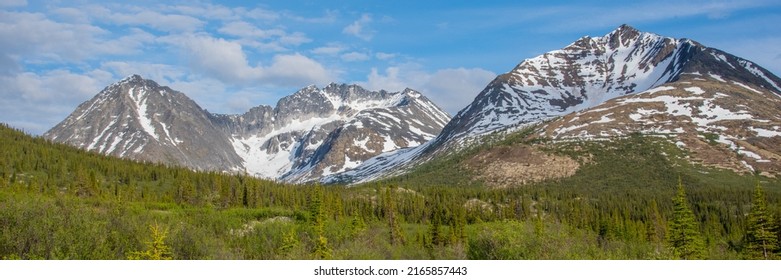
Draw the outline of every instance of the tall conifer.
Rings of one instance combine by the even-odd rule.
[[[677,194],[673,201],[674,205],[672,217],[669,226],[669,230],[668,241],[675,256],[682,259],[702,259],[704,251],[704,244],[700,233],[698,224],[692,211],[687,204],[686,197],[682,183],[679,177]]]
[[[773,223],[773,219],[767,211],[766,199],[761,186],[758,182],[754,192],[751,209],[747,219],[746,246],[748,257],[754,259],[770,259],[774,257],[774,253],[779,247],[777,237],[775,233],[775,226]]]

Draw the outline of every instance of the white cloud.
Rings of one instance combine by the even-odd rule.
[[[296,46],[313,41],[309,38],[303,33],[299,32],[295,32],[293,33],[284,35],[279,38],[279,42],[285,45],[291,45]]]
[[[324,15],[319,17],[305,17],[301,16],[288,12],[283,12],[282,15],[283,18],[301,22],[315,24],[328,24],[336,22],[339,17],[339,12],[335,10],[325,10]]]
[[[342,60],[349,62],[356,61],[365,61],[369,59],[370,57],[368,54],[359,52],[351,52],[341,55]]]
[[[270,21],[274,21],[280,19],[280,13],[261,8],[256,8],[249,10],[245,10],[242,8],[237,8],[238,14],[252,19]]]
[[[397,56],[397,55],[393,53],[389,53],[379,52],[375,54],[375,57],[380,60],[386,60],[391,59]]]
[[[273,62],[269,67],[263,68],[264,74],[262,78],[267,82],[281,85],[300,86],[306,84],[323,84],[336,80],[332,71],[327,71],[320,63],[300,54],[294,54],[290,55],[278,55],[273,58]]]
[[[400,67],[387,67],[384,74],[378,72],[377,68],[372,68],[370,73],[367,77],[366,81],[357,83],[371,90],[380,90],[382,89],[392,91],[398,91],[408,87],[414,88],[423,84],[420,80],[414,79],[417,77],[422,77],[417,75],[404,75],[404,77],[399,77]],[[419,74],[424,72],[417,70],[411,70]]]
[[[14,7],[25,6],[27,5],[27,1],[25,0],[0,0],[0,7]]]
[[[240,114],[245,112],[250,108],[261,105],[274,105],[282,97],[271,93],[280,92],[286,95],[294,92],[301,87],[268,87],[263,85],[243,87],[237,91],[231,86],[215,79],[211,78],[194,75],[182,80],[173,81],[167,84],[160,85],[166,85],[173,89],[184,93],[202,107],[213,113],[230,114]]]
[[[79,74],[63,70],[53,70],[40,75],[28,72],[5,76],[0,76],[0,99],[5,101],[0,103],[0,119],[13,126],[21,128],[33,134],[41,134],[61,121],[74,110],[76,106],[95,95],[108,84],[115,80],[110,73],[100,70],[94,70],[84,74]]]
[[[357,83],[367,88],[373,90],[385,89],[391,91],[398,91],[408,87],[420,91],[446,111],[452,115],[469,104],[490,81],[496,77],[496,73],[479,68],[456,68],[440,69],[432,73],[422,70],[418,64],[405,64],[398,66],[389,67],[381,74],[376,68],[372,69],[366,81]]]
[[[171,11],[200,18],[211,20],[224,20],[222,21],[236,20],[240,18],[239,12],[244,12],[244,10],[239,10],[219,5],[207,4],[200,5],[196,4],[189,5],[177,5],[164,7],[163,10],[167,11]]]
[[[163,14],[156,11],[146,10],[142,10],[136,13],[116,13],[104,7],[93,6],[89,8],[91,14],[100,19],[110,22],[122,25],[137,26],[147,26],[157,30],[169,32],[190,32],[198,30],[206,23],[192,16],[177,14]]]
[[[360,19],[357,20],[352,23],[344,28],[342,32],[345,34],[352,35],[367,41],[371,40],[374,35],[375,31],[369,28],[368,24],[372,22],[372,17],[368,14],[363,14]]]
[[[22,66],[18,64],[15,58],[8,54],[0,53],[0,75],[6,74],[11,74],[16,73],[22,70]]]
[[[444,109],[454,115],[457,111],[462,109],[467,105],[472,102],[479,92],[483,90],[487,84],[497,76],[495,73],[479,68],[451,68],[437,71],[430,76],[424,89],[431,92],[429,97]]]
[[[143,62],[108,61],[101,64],[100,68],[115,74],[114,77],[126,77],[134,74],[138,74],[147,79],[151,79],[161,83],[168,81],[175,81],[185,78],[186,74],[185,70],[173,65]]]
[[[196,1],[192,1],[187,5],[183,5],[163,6],[160,10],[168,12],[173,12],[194,17],[201,19],[224,21],[234,21],[250,19],[268,22],[276,21],[281,18],[281,14],[275,11],[262,8],[257,8],[249,9],[242,7],[228,7],[221,5],[206,3],[200,3]]]
[[[223,82],[213,78],[196,75],[192,75],[185,79],[172,81],[166,85],[173,89],[184,93],[202,107],[211,112],[220,113],[236,113],[229,110],[225,104],[227,99],[230,99],[231,93],[227,84]]]
[[[277,29],[264,30],[257,27],[245,21],[234,21],[227,23],[217,30],[221,33],[238,37],[263,38],[268,38],[272,36],[281,36],[286,34],[283,30]]]
[[[56,8],[52,10],[52,14],[58,16],[58,17],[67,21],[79,23],[89,23],[90,19],[88,14],[84,10],[70,7],[63,7],[61,8]]]
[[[174,36],[163,38],[163,41],[179,46],[184,49],[192,70],[231,84],[245,84],[269,83],[279,85],[298,85],[312,83],[320,83],[332,81],[334,77],[320,63],[300,54],[282,54],[273,56],[270,66],[251,66],[241,45],[237,42],[224,39],[198,35],[187,35],[185,36]]]
[[[153,40],[155,36],[140,30],[134,29],[127,35],[116,38],[104,38],[110,33],[99,27],[82,23],[66,23],[53,21],[42,14],[34,13],[20,13],[0,11],[0,42],[0,53],[12,57],[23,57],[29,61],[37,60],[63,62],[80,62],[86,59],[92,59],[104,54],[131,54],[139,51],[140,46]]]
[[[160,39],[179,46],[185,50],[185,54],[189,60],[191,69],[230,83],[242,83],[253,79],[260,75],[260,70],[252,67],[248,65],[247,58],[239,43],[206,36],[187,35],[182,36],[167,37]]]
[[[326,45],[314,49],[310,52],[317,55],[326,55],[333,56],[337,55],[346,49],[345,47],[337,43],[330,43]]]
[[[222,26],[218,31],[223,34],[234,36],[240,38],[237,42],[244,46],[252,47],[264,52],[280,52],[288,50],[287,46],[296,46],[313,41],[303,33],[297,32],[289,34],[283,30],[278,28],[265,30],[245,21],[233,21]]]

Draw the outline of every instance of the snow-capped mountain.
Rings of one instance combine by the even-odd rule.
[[[66,143],[83,149],[119,157],[170,164],[177,164],[193,168],[210,170],[239,169],[243,161],[228,144],[230,139],[217,127],[211,121],[210,115],[193,101],[183,94],[136,75],[133,75],[107,87],[89,101],[83,103],[63,121],[44,134],[45,138],[58,142]]]
[[[280,100],[276,107],[264,106],[257,107],[242,115],[218,115],[214,118],[231,136],[232,145],[239,156],[243,157],[245,168],[250,174],[294,182],[309,181],[323,176],[348,170],[378,154],[425,143],[439,133],[450,117],[420,93],[410,89],[399,92],[368,91],[358,86],[331,84],[322,89],[310,86]]]
[[[435,155],[458,148],[468,141],[493,132],[511,130],[602,105],[609,100],[644,92],[652,92],[664,89],[672,83],[679,83],[692,79],[707,79],[712,86],[698,88],[715,90],[704,96],[721,96],[715,91],[721,87],[735,89],[738,84],[774,99],[781,90],[781,79],[753,63],[716,49],[709,48],[689,39],[676,39],[639,31],[627,25],[623,25],[604,36],[594,38],[586,36],[563,48],[521,62],[510,72],[500,75],[478,94],[472,103],[460,111],[434,140],[420,146],[377,156],[352,170],[326,180],[364,181],[404,172],[404,169],[426,161]],[[644,132],[639,126],[615,128],[623,133],[637,131]],[[701,116],[709,120],[720,117],[706,114]],[[773,126],[762,125],[763,129],[779,130]],[[740,98],[722,90],[721,94],[736,98]],[[592,122],[600,123],[601,118],[592,118]],[[773,114],[779,115],[778,106]],[[776,135],[769,132],[763,135]]]
[[[106,88],[91,100],[81,104],[68,118],[43,135],[51,140],[70,144],[84,149],[127,158],[187,166],[194,169],[242,172],[257,176],[299,182],[315,180],[322,176],[347,170],[378,154],[427,142],[439,133],[451,117],[419,92],[409,89],[400,92],[368,91],[358,86],[331,84],[322,89],[310,86],[280,100],[275,106],[258,106],[241,115],[212,114],[202,109],[183,94],[134,75]]]
[[[525,60],[508,73],[500,75],[481,91],[472,103],[458,113],[437,138],[438,143],[446,142],[463,137],[476,136],[511,127],[564,115],[596,106],[617,97],[642,92],[679,79],[683,73],[709,72],[720,75],[726,79],[750,83],[768,89],[778,89],[777,81],[769,79],[772,74],[748,62],[718,50],[709,48],[688,39],[677,39],[639,31],[627,25],[623,25],[603,37],[583,37],[563,49],[549,52],[537,57]]]

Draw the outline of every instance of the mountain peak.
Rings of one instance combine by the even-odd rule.
[[[637,29],[627,24],[622,24],[615,30],[618,31],[627,31],[640,32]]]
[[[404,94],[411,97],[416,98],[420,98],[422,95],[422,93],[410,88],[406,88],[401,92]]]
[[[115,90],[121,88],[125,86],[132,87],[139,86],[151,88],[156,88],[161,87],[155,80],[146,79],[141,76],[137,74],[133,74],[126,77],[119,81],[114,83],[107,87],[105,91],[108,93],[119,93],[126,92],[123,90]],[[165,93],[165,91],[162,92]]]
[[[144,78],[138,74],[132,74],[119,81],[118,84],[130,83],[135,82],[139,82],[144,81]]]
[[[610,33],[610,34],[622,36],[629,36],[633,37],[641,33],[641,31],[627,24],[622,24]]]
[[[607,34],[604,38],[608,43],[611,48],[616,48],[620,46],[626,46],[633,40],[639,38],[642,32],[626,24],[622,24],[621,26]]]

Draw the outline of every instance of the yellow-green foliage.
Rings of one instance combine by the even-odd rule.
[[[167,245],[165,241],[168,235],[168,231],[156,223],[150,226],[151,236],[152,240],[147,242],[147,250],[131,252],[128,259],[133,260],[172,260],[173,258],[171,248]]]
[[[242,175],[204,172],[111,158],[52,143],[0,126],[0,258],[8,259],[372,259],[675,259],[667,244],[676,210],[674,187],[679,176],[687,188],[685,200],[693,218],[686,218],[702,236],[702,258],[719,259],[755,258],[757,235],[768,241],[778,237],[777,219],[781,216],[781,184],[777,179],[762,178],[765,206],[752,208],[752,186],[757,178],[720,170],[698,167],[675,158],[683,152],[667,140],[636,135],[604,142],[546,143],[550,152],[588,159],[572,177],[500,189],[485,188],[460,167],[462,161],[486,147],[476,145],[464,153],[438,159],[409,174],[382,182],[353,187],[287,185]],[[487,145],[526,145],[524,132]],[[764,249],[768,257],[778,256],[777,246]],[[768,220],[770,227],[749,226],[755,221]]]

